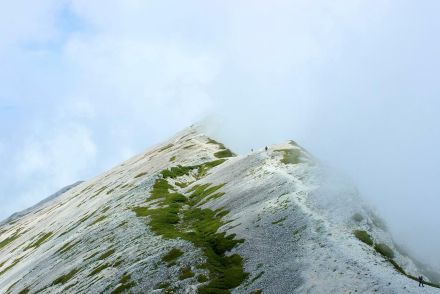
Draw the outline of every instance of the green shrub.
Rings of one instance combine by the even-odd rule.
[[[32,243],[23,250],[27,250],[33,248],[37,248],[46,242],[52,237],[53,233],[54,232],[49,232],[45,234],[44,234],[38,239],[34,242]]]
[[[385,257],[390,259],[394,258],[394,253],[392,249],[385,244],[381,243],[377,244],[375,244],[374,249],[379,253]]]
[[[360,222],[365,218],[359,213],[355,213],[352,217],[353,220],[359,223]]]
[[[162,261],[169,263],[175,262],[176,260],[184,254],[184,252],[179,249],[175,248],[172,248],[167,254],[162,257]]]
[[[66,274],[60,277],[53,281],[52,285],[63,284],[67,283],[79,270],[77,269],[73,269],[73,270]]]
[[[365,231],[361,230],[355,230],[354,233],[355,237],[366,244],[370,246],[374,245],[373,244],[373,240],[369,234]]]
[[[222,196],[223,192],[217,192],[223,185],[213,186],[209,184],[194,187],[188,191],[189,195],[170,192],[173,188],[165,178],[186,175],[195,168],[199,169],[197,178],[204,176],[209,169],[225,161],[223,159],[218,161],[210,162],[197,166],[186,167],[178,166],[175,170],[170,169],[161,173],[163,177],[156,180],[152,190],[150,199],[156,199],[155,208],[143,207],[136,207],[132,210],[140,217],[148,216],[151,230],[164,238],[187,240],[202,251],[207,260],[202,266],[209,271],[208,282],[197,289],[199,293],[229,293],[229,289],[233,289],[242,283],[248,276],[243,267],[243,259],[237,254],[227,255],[233,248],[244,241],[235,239],[235,234],[228,234],[219,230],[226,224],[222,219],[228,212],[223,209],[212,210],[199,208],[201,204],[210,199]],[[173,263],[175,252],[168,257],[164,256],[165,260]]]
[[[228,149],[224,149],[226,150],[217,151],[219,152],[214,153],[214,156],[218,158],[226,158],[235,156],[233,152],[232,154],[232,151]]]
[[[281,160],[282,163],[287,164],[296,164],[300,162],[300,159],[301,151],[297,149],[280,149],[276,150],[273,150],[279,152],[283,152],[283,157]]]
[[[185,266],[185,267],[181,269],[179,276],[179,280],[182,280],[190,278],[194,276],[194,274],[191,270],[191,267],[189,266]]]

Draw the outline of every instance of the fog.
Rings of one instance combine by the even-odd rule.
[[[350,177],[370,204],[375,207],[387,222],[396,241],[405,245],[420,259],[440,266],[440,220],[437,181],[440,163],[439,108],[440,28],[438,1],[321,1],[187,1],[59,1],[46,0],[33,4],[18,1],[2,4],[0,15],[0,104],[0,162],[2,166],[0,188],[3,205],[0,209],[1,218],[37,202],[57,189],[81,179],[90,178],[197,121],[208,121],[217,136],[238,153],[267,145],[293,139],[326,164]],[[12,23],[8,15],[17,15]]]
[[[327,11],[320,14],[315,11],[304,20],[290,16],[291,10],[285,11],[269,24],[265,21],[244,27],[255,33],[254,38],[266,41],[261,49],[255,39],[245,71],[235,68],[237,60],[229,62],[228,75],[219,95],[221,114],[216,116],[218,123],[217,135],[234,148],[243,152],[272,143],[294,139],[324,163],[344,173],[356,183],[363,196],[385,219],[396,241],[425,262],[440,265],[440,213],[440,197],[437,178],[440,174],[439,105],[439,43],[434,39],[440,28],[440,22],[432,12],[439,8],[437,3],[427,2],[414,4],[389,1],[384,5],[360,6],[352,18]],[[304,50],[290,55],[298,46]],[[245,38],[245,45],[238,48],[250,47]]]

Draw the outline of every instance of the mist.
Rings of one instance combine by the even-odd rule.
[[[265,30],[256,25],[254,37],[266,40],[263,49],[255,45],[246,73],[231,68],[228,72],[232,87],[223,86],[221,112],[216,118],[218,123],[217,135],[237,150],[244,152],[267,145],[293,139],[308,150],[325,164],[348,175],[358,187],[364,199],[379,212],[386,221],[397,243],[408,249],[413,255],[427,263],[440,265],[440,236],[437,232],[440,226],[438,176],[440,171],[439,110],[439,44],[434,38],[440,28],[440,22],[432,13],[440,6],[434,2],[419,4],[389,1],[384,5],[359,6],[354,20],[332,10],[319,13],[314,12],[306,20],[277,15],[273,29]],[[292,33],[278,35],[270,33],[278,31],[278,26]],[[310,49],[289,55],[297,46]],[[260,26],[267,29],[267,23],[261,21]],[[299,35],[295,35],[297,26],[301,27]],[[260,72],[260,60],[265,64]]]
[[[3,5],[3,15],[18,15],[14,25],[3,24],[0,33],[0,57],[3,67],[0,71],[0,162],[3,166],[0,198],[4,204],[0,209],[2,217],[35,203],[63,186],[98,174],[193,123],[204,120],[210,122],[216,136],[238,153],[293,139],[321,161],[351,178],[363,196],[385,219],[395,239],[424,261],[440,266],[440,235],[436,234],[440,225],[439,201],[436,177],[440,174],[439,99],[440,43],[437,39],[440,23],[437,15],[440,5],[437,1],[334,1],[330,4],[326,1],[191,1],[184,3],[177,1],[45,1],[32,7],[21,1]]]

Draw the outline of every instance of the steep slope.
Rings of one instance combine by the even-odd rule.
[[[399,253],[382,223],[360,199],[355,188],[337,178],[330,177],[326,171],[315,162],[311,156],[294,142],[271,146],[268,151],[261,150],[237,157],[222,145],[202,134],[195,128],[189,128],[163,144],[129,160],[100,176],[76,186],[64,193],[0,227],[0,293],[323,293],[416,293],[418,284],[404,274],[419,275],[419,270],[409,258]],[[434,293],[437,289],[426,287],[423,292]]]

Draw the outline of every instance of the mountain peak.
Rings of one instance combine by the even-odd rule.
[[[198,127],[191,127],[179,133],[171,139],[136,156],[95,178],[77,185],[53,199],[0,227],[0,290],[5,293],[203,293],[340,293],[369,292],[390,293],[415,292],[418,286],[411,278],[421,273],[409,258],[399,252],[381,221],[360,199],[355,188],[345,183],[328,185],[329,177],[324,169],[317,164],[310,154],[293,141],[261,148],[244,155],[237,155],[222,144],[203,134]],[[434,289],[425,288],[428,293]]]

